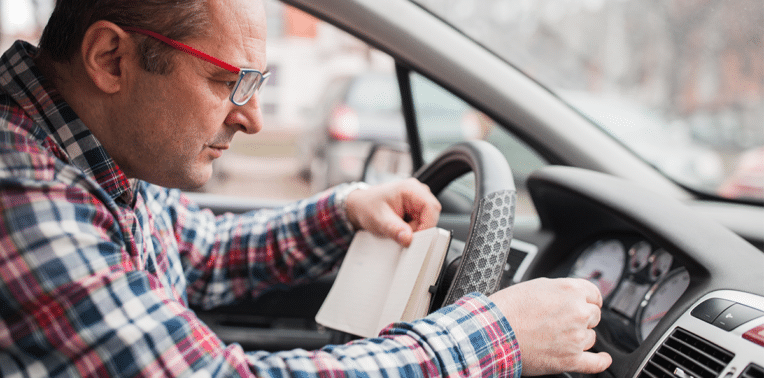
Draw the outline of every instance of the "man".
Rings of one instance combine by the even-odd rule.
[[[408,245],[413,231],[435,226],[441,206],[424,185],[413,180],[371,188],[347,184],[285,208],[235,216],[216,217],[198,208],[175,189],[200,186],[211,176],[211,162],[225,150],[235,132],[257,133],[263,125],[256,91],[265,79],[265,14],[260,0],[189,0],[185,1],[59,0],[38,49],[19,41],[0,58],[0,302],[0,376],[251,376],[314,376],[360,374],[378,376],[519,376],[521,371],[528,375],[563,371],[602,372],[611,363],[608,355],[586,352],[595,342],[594,326],[598,323],[602,298],[594,285],[582,280],[537,280],[508,288],[489,297],[474,293],[422,320],[391,325],[377,338],[311,351],[245,353],[238,345],[225,345],[188,309],[189,303],[208,308],[258,294],[270,287],[310,281],[336,266],[356,229],[364,228]]]

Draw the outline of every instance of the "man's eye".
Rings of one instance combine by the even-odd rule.
[[[236,83],[236,81],[225,81],[224,84],[231,89],[233,89]]]

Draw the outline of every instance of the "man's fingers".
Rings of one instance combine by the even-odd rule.
[[[601,319],[601,314],[600,307],[599,307],[595,305],[589,304],[590,308],[590,315],[587,324],[587,329],[591,329],[597,326],[599,323]]]
[[[572,371],[585,374],[594,374],[602,372],[612,364],[612,357],[608,353],[602,352],[597,353],[585,352],[578,358],[578,363]]]
[[[437,226],[441,206],[437,199],[430,191],[429,187],[413,178],[405,180],[392,182],[350,192],[346,200],[346,206],[348,219],[355,229],[364,229],[371,232],[375,235],[393,239],[403,246],[408,247],[413,239],[413,232]]]
[[[513,328],[523,356],[523,373],[527,375],[542,375],[567,371],[594,374],[605,370],[612,363],[612,358],[606,353],[594,353],[588,352],[596,343],[597,335],[593,328],[600,322],[602,299],[599,291],[595,285],[583,279],[564,278],[554,279],[541,278],[508,287],[490,296],[506,316]]]
[[[586,333],[586,340],[584,344],[583,349],[585,351],[590,349],[595,345],[596,341],[596,333],[593,329],[589,329],[585,331]]]
[[[431,204],[425,204],[413,213],[408,213],[404,218],[407,222],[408,227],[407,231],[406,239],[395,239],[404,245],[408,245],[408,243],[402,243],[401,240],[409,240],[413,238],[412,232],[424,230],[437,226],[438,218],[439,218],[440,206],[435,206]]]
[[[414,231],[418,231],[430,228],[437,225],[438,220],[441,209],[441,205],[434,196],[430,193],[429,188],[425,185],[417,182],[410,192],[404,192],[405,197],[404,200],[404,217],[410,226]]]
[[[603,299],[600,291],[597,286],[590,282],[586,280],[581,279],[580,281],[583,286],[585,296],[588,303],[596,304],[600,309],[603,304]]]
[[[397,242],[405,247],[409,246],[413,238],[413,234],[411,229],[407,225],[405,228],[403,227],[396,229],[395,233],[393,237]]]
[[[382,227],[378,232],[382,234],[382,236],[394,239],[397,242],[405,247],[409,246],[413,236],[413,231],[409,224],[407,223],[391,210],[384,211],[384,215],[381,215],[379,219]]]

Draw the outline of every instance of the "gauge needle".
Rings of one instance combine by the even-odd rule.
[[[648,318],[642,320],[642,322],[643,324],[654,320],[661,319],[666,313],[666,311],[659,313],[652,316]]]
[[[603,296],[607,296],[611,291],[614,285],[608,281],[603,280],[599,280],[598,283],[599,283],[599,287]]]
[[[604,274],[600,271],[598,270],[594,270],[586,279],[589,281],[598,285],[598,287],[601,287],[601,279],[603,275]]]
[[[592,272],[587,279],[588,280],[596,285],[600,290],[603,295],[606,295],[606,293],[609,293],[613,285],[607,281],[602,280],[603,274],[601,271],[597,270]]]

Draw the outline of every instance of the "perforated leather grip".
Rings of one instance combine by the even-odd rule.
[[[491,294],[499,288],[512,237],[516,199],[516,191],[511,170],[504,156],[496,147],[485,141],[468,141],[451,146],[432,162],[417,172],[415,176],[430,187],[433,193],[437,195],[449,184],[466,172],[473,171],[475,178],[475,197],[470,222],[470,229],[458,267],[453,275],[453,279],[446,278],[439,291],[448,286],[442,304],[435,300],[433,304],[436,308],[451,304],[464,295],[476,291],[486,295]],[[444,276],[449,274],[447,269]]]
[[[516,201],[516,192],[512,190],[506,190],[488,194],[480,200],[472,228],[458,269],[453,282],[446,295],[443,305],[452,304],[465,295],[472,292],[479,292],[486,295],[490,295],[499,289],[503,269],[509,252],[513,226]]]

